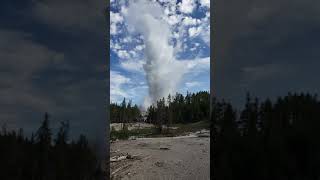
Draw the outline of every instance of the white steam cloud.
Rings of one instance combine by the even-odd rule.
[[[170,28],[163,18],[164,13],[160,5],[146,0],[139,0],[135,1],[131,1],[125,16],[129,27],[128,26],[129,31],[137,32],[143,35],[145,46],[145,57],[146,61],[143,67],[146,74],[146,77],[149,89],[149,96],[145,98],[144,107],[148,107],[149,105],[154,103],[159,99],[167,96],[176,92],[176,89],[179,84],[182,77],[186,70],[182,62],[176,60],[174,54],[174,50],[173,46],[169,44],[170,36]]]

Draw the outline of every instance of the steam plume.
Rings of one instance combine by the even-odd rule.
[[[174,50],[173,46],[169,44],[170,36],[170,26],[162,19],[163,15],[162,7],[156,3],[145,0],[139,0],[134,2],[132,0],[125,17],[128,20],[129,30],[135,31],[142,34],[144,38],[145,48],[145,54],[146,62],[143,67],[146,74],[147,83],[149,88],[149,96],[145,98],[144,105],[145,108],[154,103],[160,98],[165,97],[176,92],[177,85],[178,85],[182,76],[185,72],[184,68],[181,62],[177,61],[174,56]]]

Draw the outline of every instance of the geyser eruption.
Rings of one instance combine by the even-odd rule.
[[[159,99],[167,96],[176,92],[176,89],[184,72],[184,68],[181,62],[177,61],[174,56],[174,50],[173,46],[169,44],[170,36],[171,31],[169,25],[163,20],[164,14],[161,6],[156,3],[145,0],[131,1],[126,14],[126,18],[129,26],[129,30],[135,31],[139,33],[144,37],[145,49],[145,56],[146,62],[143,67],[146,74],[147,83],[149,88],[149,96],[145,98],[144,106],[145,108],[154,103]]]

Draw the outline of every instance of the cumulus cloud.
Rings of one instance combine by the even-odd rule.
[[[201,32],[200,35],[200,36],[202,39],[207,45],[208,46],[210,46],[210,25],[206,26],[201,26],[203,27]]]
[[[121,13],[115,13],[111,11],[110,12],[110,19],[111,23],[119,23],[123,22],[123,17],[119,14]]]
[[[167,21],[170,25],[174,25],[180,22],[180,18],[179,17],[175,15],[170,15],[172,16],[168,16]]]
[[[122,59],[126,59],[130,58],[130,54],[125,50],[118,50],[117,53],[118,57]]]
[[[181,1],[179,4],[175,1],[149,1],[150,4],[157,5],[159,6],[157,12],[152,12],[153,14],[157,14],[156,18],[164,20],[168,24],[171,35],[170,40],[174,48],[174,55],[182,52],[188,50],[186,47],[188,42],[186,38],[188,36],[192,38],[199,36],[204,42],[208,47],[210,43],[210,21],[209,23],[210,13],[205,11],[205,17],[201,18],[194,18],[189,14],[182,13],[178,13],[179,9],[184,8],[192,5],[192,9],[196,9],[197,6],[205,6],[209,5],[207,1],[196,3],[198,2],[194,0],[192,1]],[[123,26],[119,27],[115,25],[111,25],[111,35],[121,34],[120,33],[124,36],[132,37],[133,27],[128,25],[127,20]],[[126,41],[126,38],[120,38],[123,49],[139,51],[141,50],[136,49],[131,45],[137,42],[143,42],[143,39],[137,38],[139,37],[134,37],[132,42]],[[124,3],[118,3],[123,5],[118,6],[119,12],[116,16],[114,11],[111,15],[122,21],[121,17],[128,16],[128,4]],[[137,3],[134,1],[128,1],[128,3]],[[124,27],[127,30],[123,30]],[[189,30],[190,26],[192,28]],[[143,9],[144,7],[139,8]],[[129,32],[125,31],[128,30]]]
[[[195,7],[195,1],[193,0],[181,0],[183,1],[179,3],[179,10],[184,13],[187,14],[192,13]]]
[[[110,23],[110,34],[112,35],[116,35],[117,33],[117,28],[116,24],[112,23],[111,25]]]
[[[110,46],[112,50],[118,50],[121,49],[121,45],[118,43],[111,40],[110,41]],[[117,51],[115,51],[115,52],[116,52]]]
[[[132,39],[129,35],[128,37],[126,37],[122,39],[122,43],[127,43],[132,42]]]
[[[117,29],[117,25],[122,23],[123,21],[123,17],[119,14],[121,13],[115,13],[111,11],[110,12],[110,34],[113,35],[118,35],[116,34],[120,33],[118,27]]]
[[[193,26],[201,23],[201,20],[199,19],[193,18],[188,16],[184,18],[182,22],[183,25],[188,26]]]
[[[122,22],[124,26],[118,27],[124,29],[118,37],[114,38],[114,42],[111,47],[117,54],[120,59],[118,63],[122,70],[129,72],[134,72],[145,78],[147,82],[149,94],[145,99],[145,107],[153,103],[158,99],[165,96],[169,93],[174,93],[182,86],[186,84],[181,82],[184,76],[191,76],[199,74],[203,70],[207,72],[210,63],[208,58],[199,58],[184,60],[186,58],[180,58],[182,53],[191,55],[187,57],[198,57],[197,53],[201,52],[196,50],[209,44],[209,13],[207,12],[205,17],[201,18],[193,18],[192,13],[201,6],[207,8],[206,0],[201,3],[196,1],[184,0],[179,3],[172,0],[151,1],[143,0],[139,0],[126,3],[114,9],[119,9],[119,14],[124,18]],[[132,41],[127,40],[128,37],[132,38]],[[200,56],[207,56],[206,52]],[[194,40],[198,42],[190,42]]]
[[[202,27],[193,27],[189,28],[188,32],[190,37],[194,37],[199,35],[202,31]]]
[[[135,48],[135,50],[140,51],[144,49],[146,47],[143,45],[137,45]]]
[[[210,8],[210,0],[200,0],[200,2],[201,6],[205,7]]]

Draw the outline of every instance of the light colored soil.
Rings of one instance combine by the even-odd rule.
[[[151,128],[155,126],[153,124],[145,123],[127,123],[128,130],[134,130],[136,129]],[[114,130],[118,131],[122,129],[122,124],[124,123],[111,123],[110,126],[110,131],[113,127],[114,129]]]
[[[206,136],[210,132],[201,132],[206,135],[199,137],[199,133],[193,133],[188,136],[155,138],[139,138],[135,140],[122,140],[111,143],[110,157],[114,157],[124,155],[129,155],[130,158],[115,162],[110,162],[110,171],[112,179],[149,180],[206,180],[210,179],[210,138]]]

